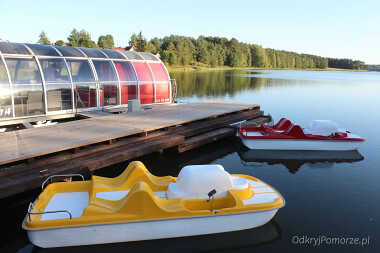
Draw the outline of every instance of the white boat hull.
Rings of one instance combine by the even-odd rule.
[[[123,242],[182,237],[227,232],[254,228],[265,224],[271,220],[279,209],[273,209],[271,210],[261,211],[231,214],[183,218],[147,221],[116,223],[91,225],[72,227],[56,228],[36,230],[27,230],[28,238],[33,244],[43,248],[60,247],[86,245]]]
[[[266,150],[313,150],[336,151],[344,151],[355,150],[361,145],[363,141],[339,141],[317,140],[295,140],[273,139],[246,139],[241,137],[242,141],[244,145],[251,149]]]

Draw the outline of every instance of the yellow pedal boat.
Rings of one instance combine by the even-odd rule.
[[[231,175],[220,165],[193,165],[184,167],[180,172],[177,178],[169,176],[163,177],[157,177],[149,173],[145,166],[140,162],[132,162],[122,174],[115,178],[108,178],[93,176],[91,180],[85,181],[57,182],[48,185],[39,196],[29,207],[22,225],[27,232],[29,239],[33,244],[44,248],[111,243],[179,237],[226,232],[254,228],[262,225],[270,221],[279,209],[285,205],[283,197],[272,187],[256,178],[245,175]],[[76,175],[61,175],[66,177]]]

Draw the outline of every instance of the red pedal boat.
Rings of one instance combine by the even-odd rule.
[[[364,138],[361,137],[343,129],[338,128],[337,124],[328,120],[314,120],[310,122],[308,128],[302,128],[298,125],[294,124],[286,118],[282,118],[275,126],[262,125],[258,127],[239,127],[239,134],[244,145],[251,149],[270,150],[315,150],[338,151],[342,151],[355,150],[364,142]]]

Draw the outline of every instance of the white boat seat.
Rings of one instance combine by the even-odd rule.
[[[238,177],[233,177],[227,172],[224,169],[221,165],[194,165],[184,167],[180,172],[176,183],[169,184],[167,193],[168,199],[182,198],[183,199],[208,199],[208,193],[215,188],[216,192],[215,197],[223,197],[227,196],[227,190],[242,189],[248,188],[248,182],[246,179]]]
[[[303,132],[306,134],[318,135],[325,136],[329,136],[339,131],[338,125],[336,123],[329,120],[311,120],[307,129],[303,129]]]

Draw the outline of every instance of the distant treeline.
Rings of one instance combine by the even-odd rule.
[[[143,51],[153,53],[159,53],[162,61],[169,66],[194,66],[217,67],[221,66],[240,67],[247,67],[291,69],[324,69],[329,67],[333,68],[352,69],[362,70],[370,67],[363,62],[357,60],[328,58],[307,54],[301,54],[288,51],[265,48],[259,45],[253,44],[243,43],[234,38],[230,39],[218,37],[210,37],[200,36],[196,39],[191,37],[173,35],[162,38],[154,38],[148,41],[141,33],[133,34],[130,39],[129,45],[134,46],[137,51]],[[80,30],[73,29],[68,37],[66,42],[62,40],[58,40],[53,44],[60,45],[99,48],[115,48],[113,35],[103,35],[99,37],[97,43],[91,39],[90,33],[84,30]],[[37,43],[44,44],[51,44],[45,32],[42,30]],[[374,69],[379,69],[374,64]]]
[[[227,38],[199,36],[197,39],[190,37],[171,35],[167,36],[162,39],[155,38],[146,43],[146,47],[144,51],[153,52],[159,52],[163,61],[171,66],[181,66],[196,65],[215,67],[221,66],[240,67],[278,68],[285,68],[292,69],[297,68],[301,69],[312,68],[318,68],[323,69],[328,67],[328,59],[323,57],[306,54],[300,54],[281,50],[269,49],[265,49],[258,45],[243,43],[233,38],[229,40]],[[144,49],[139,47],[138,40],[142,33],[132,36],[131,43],[139,50]]]
[[[346,59],[328,58],[328,67],[333,68],[349,69],[360,70],[366,70],[368,69],[368,65],[365,64],[365,62],[357,60]]]
[[[368,70],[373,71],[380,71],[380,65],[366,65],[368,66]]]

